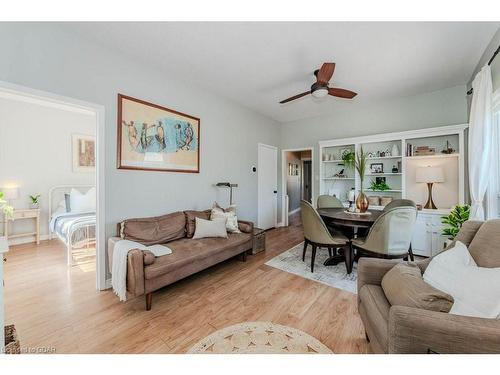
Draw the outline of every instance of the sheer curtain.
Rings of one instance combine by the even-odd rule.
[[[500,188],[500,174],[499,176],[500,168],[499,162],[500,154],[500,89],[497,89],[492,97],[492,112],[493,116],[492,131],[492,139],[493,139],[491,152],[492,156],[492,163],[491,168],[492,172],[489,183],[487,194],[487,202],[486,206],[487,210],[486,214],[488,219],[497,218],[500,216],[499,208]]]
[[[492,83],[490,66],[486,65],[481,70],[474,79],[472,84],[473,92],[469,125],[469,184],[472,203],[470,219],[477,220],[485,220],[484,205],[484,198],[490,182],[492,151],[493,137],[492,130]],[[493,157],[498,158],[498,154]]]

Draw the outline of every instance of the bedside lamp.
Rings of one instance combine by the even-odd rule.
[[[417,168],[416,175],[416,182],[423,183],[427,183],[428,189],[428,199],[424,207],[424,208],[429,209],[435,209],[437,208],[434,203],[432,197],[432,188],[434,183],[440,183],[444,182],[444,178],[443,169],[440,167],[434,167],[429,166],[425,167],[421,167]]]
[[[19,188],[17,187],[12,187],[8,188],[3,188],[2,190],[4,194],[4,198],[11,206],[10,202],[13,200],[15,200],[19,199]]]

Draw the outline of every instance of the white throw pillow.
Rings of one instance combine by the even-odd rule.
[[[500,318],[500,268],[490,268],[478,267],[464,244],[458,241],[453,248],[438,255],[432,259],[423,275],[424,281],[437,289],[449,294],[454,298],[454,303],[450,311],[451,314],[488,318]]]
[[[196,217],[195,220],[195,232],[193,236],[193,239],[207,238],[212,237],[217,237],[226,238],[228,237],[226,229],[226,219],[207,220]]]
[[[70,193],[70,202],[71,212],[75,213],[88,212],[96,212],[96,190],[94,186],[84,194],[77,190],[73,188]]]
[[[222,219],[226,219],[226,228],[227,232],[234,233],[241,233],[238,226],[238,220],[236,214],[236,206],[232,205],[225,209],[222,208],[215,202],[212,208],[211,213],[210,220]]]

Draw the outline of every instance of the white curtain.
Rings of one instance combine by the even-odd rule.
[[[469,125],[469,142],[468,146],[469,160],[469,182],[472,204],[470,218],[474,220],[485,220],[484,205],[484,198],[490,182],[491,166],[491,156],[493,139],[492,124],[492,83],[490,66],[486,65],[481,70],[474,79],[472,84],[473,92]],[[495,154],[495,159],[499,156]]]

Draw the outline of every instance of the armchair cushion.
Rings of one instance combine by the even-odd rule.
[[[397,305],[419,308],[435,311],[449,312],[454,302],[453,297],[436,289],[424,281],[421,274],[420,268],[414,263],[400,263],[387,272],[382,280],[382,288],[387,299],[392,306]]]

